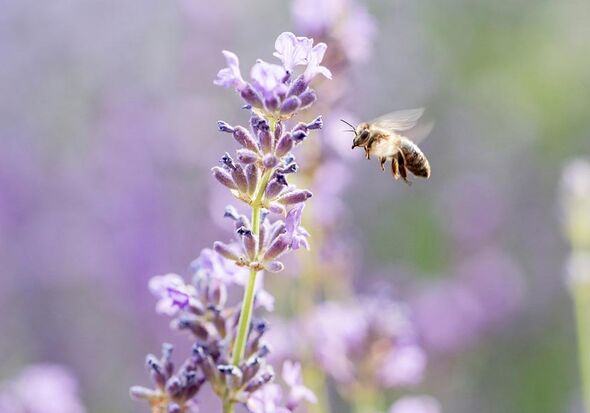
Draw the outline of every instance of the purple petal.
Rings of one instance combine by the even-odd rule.
[[[246,83],[242,77],[239,66],[239,61],[238,57],[234,53],[224,50],[222,52],[226,60],[227,67],[222,69],[218,72],[217,77],[214,81],[216,85],[228,88],[231,87],[237,90],[243,89],[246,85]]]
[[[286,70],[291,72],[296,65],[305,65],[308,61],[308,56],[311,50],[313,42],[312,38],[300,37],[296,37],[292,32],[284,32],[278,36],[275,42],[275,47],[276,51],[272,54],[281,60]]]

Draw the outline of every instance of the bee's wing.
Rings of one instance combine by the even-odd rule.
[[[396,111],[382,116],[374,120],[372,124],[378,127],[389,131],[392,133],[406,132],[403,135],[417,144],[426,138],[432,130],[434,125],[434,121],[430,120],[426,122],[422,120],[418,125],[418,121],[422,116],[424,112],[424,108],[413,109]]]
[[[414,127],[424,112],[424,108],[416,108],[418,109],[401,110],[392,112],[382,116],[372,121],[371,124],[372,124],[380,128],[395,132],[405,131]]]

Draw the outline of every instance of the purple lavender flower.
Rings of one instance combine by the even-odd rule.
[[[247,84],[242,77],[241,72],[239,66],[239,59],[234,53],[224,50],[222,52],[226,60],[227,67],[220,70],[217,75],[217,78],[214,82],[216,85],[228,88],[233,88],[239,91],[243,90]]]
[[[419,346],[411,344],[411,345],[402,344],[399,346],[390,350],[384,358],[379,372],[378,373],[380,383],[386,388],[400,387],[417,385],[422,381],[423,375],[426,365],[426,353]]]
[[[291,73],[297,65],[306,65],[308,62],[309,52],[312,47],[313,41],[312,39],[304,37],[298,37],[288,31],[278,36],[275,42],[275,47],[276,51],[272,54],[281,60],[285,69],[289,73]]]
[[[285,364],[284,377],[290,388],[288,400],[283,400],[281,388],[272,383],[275,374],[265,360],[270,351],[263,338],[269,325],[261,320],[252,320],[253,307],[260,306],[272,311],[275,299],[263,289],[263,271],[280,272],[285,265],[276,259],[290,251],[302,247],[309,248],[306,231],[300,226],[303,204],[312,194],[288,184],[285,176],[296,172],[298,167],[289,151],[307,139],[309,131],[320,129],[323,123],[320,116],[309,124],[299,124],[289,132],[283,123],[297,112],[313,104],[317,96],[308,84],[317,73],[329,77],[331,73],[320,64],[326,49],[326,44],[313,45],[313,39],[299,38],[290,33],[283,33],[277,40],[277,53],[284,65],[271,64],[258,59],[251,71],[251,84],[243,80],[236,54],[224,51],[228,67],[219,71],[215,84],[236,89],[251,110],[250,130],[242,126],[232,126],[222,120],[217,123],[219,131],[230,134],[241,147],[235,157],[226,152],[213,170],[214,177],[238,199],[251,209],[251,218],[241,214],[233,206],[226,207],[223,216],[233,221],[234,238],[228,242],[214,242],[213,249],[204,249],[191,266],[194,271],[193,284],[186,284],[179,275],[169,274],[152,278],[150,288],[159,299],[156,311],[173,316],[172,327],[190,332],[195,341],[192,354],[175,375],[171,357],[171,346],[164,346],[162,357],[148,356],[147,365],[156,388],[135,387],[131,389],[132,396],[149,402],[154,412],[185,413],[194,407],[193,399],[204,382],[208,382],[216,395],[223,401],[223,412],[233,412],[234,403],[244,403],[254,413],[288,413],[304,400],[314,401],[315,397],[302,383],[299,365]],[[244,286],[242,302],[232,302],[227,290],[233,285]],[[296,65],[307,65],[293,87],[292,71]]]
[[[6,413],[84,413],[85,409],[79,400],[77,384],[72,374],[62,366],[51,364],[39,364],[28,367],[13,381],[6,383],[0,383],[0,412]]]
[[[389,413],[442,413],[440,405],[438,401],[432,397],[428,396],[405,396],[394,403],[390,408]]]
[[[304,204],[300,203],[288,212],[285,222],[285,234],[290,243],[290,247],[293,251],[302,247],[309,250],[309,244],[307,240],[309,233],[300,225]]]
[[[252,396],[248,399],[247,406],[251,413],[289,413],[292,411],[282,405],[283,392],[278,384],[268,384],[252,394]]]
[[[289,32],[284,32],[276,38],[274,56],[281,60],[282,65],[272,64],[259,59],[252,68],[250,74],[252,80],[251,84],[243,80],[239,67],[239,62],[236,55],[227,51],[222,52],[226,59],[227,67],[220,70],[214,83],[220,86],[228,88],[234,88],[246,102],[257,114],[272,120],[287,120],[300,110],[307,108],[316,100],[315,93],[308,85],[316,75],[321,74],[327,78],[331,79],[331,72],[325,67],[321,65],[327,46],[323,43],[319,43],[314,46],[312,38],[298,37]],[[301,65],[305,66],[303,73],[297,78],[293,77],[295,68]]]
[[[289,388],[289,393],[286,405],[289,410],[292,411],[304,400],[312,403],[317,403],[317,398],[311,390],[303,385],[302,373],[300,364],[288,360],[283,364],[282,375],[283,379]]]
[[[152,277],[149,282],[149,288],[152,293],[159,298],[156,308],[157,313],[169,315],[174,315],[179,311],[187,308],[192,297],[196,296],[196,291],[194,287],[186,284],[179,274],[168,273],[170,274]]]
[[[481,252],[475,256],[461,263],[456,270],[457,278],[432,287],[417,297],[413,305],[416,323],[425,345],[431,349],[443,352],[455,351],[474,343],[485,333],[499,324],[517,311],[523,300],[522,276],[519,268],[509,256],[503,252],[490,249]]]
[[[286,69],[280,65],[268,63],[262,60],[258,60],[251,70],[251,76],[255,90],[266,99],[268,99],[278,95],[286,93],[287,87],[284,81],[287,74]]]
[[[420,382],[426,362],[425,352],[416,344],[416,335],[403,307],[397,303],[378,297],[362,297],[356,302],[350,302],[346,304],[324,303],[309,317],[306,324],[308,337],[311,341],[316,359],[325,372],[342,385],[346,386],[356,382],[370,383],[381,388],[390,388],[414,385]],[[374,368],[368,376],[356,367],[368,363]]]

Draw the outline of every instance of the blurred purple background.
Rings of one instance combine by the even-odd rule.
[[[231,143],[216,132],[216,121],[246,122],[235,96],[211,83],[222,64],[221,49],[237,51],[247,66],[258,57],[269,59],[276,34],[295,29],[290,3],[270,1],[135,1],[7,0],[0,21],[0,381],[15,380],[29,364],[57,363],[66,367],[79,382],[78,392],[88,412],[142,412],[146,408],[129,400],[128,386],[145,380],[144,354],[157,351],[163,339],[188,348],[183,336],[169,331],[167,318],[154,314],[155,301],[146,288],[150,276],[173,271],[184,273],[199,251],[229,232],[218,224],[221,213],[209,170]],[[342,105],[355,119],[368,119],[395,109],[426,105],[428,116],[436,121],[431,137],[421,145],[431,160],[433,177],[408,187],[379,171],[376,163],[362,162],[360,150],[339,166],[351,175],[346,192],[332,194],[346,211],[334,230],[355,254],[355,288],[364,294],[384,283],[392,287],[391,295],[410,304],[430,361],[421,390],[439,398],[446,412],[580,412],[574,325],[562,270],[568,247],[559,232],[557,186],[562,165],[573,156],[590,153],[590,43],[590,4],[586,1],[561,2],[522,0],[505,3],[461,0],[419,1],[363,2],[377,24],[373,51],[363,43],[354,45],[372,57],[347,73],[350,85]],[[332,145],[348,152],[350,136],[342,133],[342,140],[332,136]],[[310,206],[331,194],[319,189]]]

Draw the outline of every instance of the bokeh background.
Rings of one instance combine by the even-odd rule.
[[[221,48],[238,52],[246,68],[258,57],[270,60],[275,36],[295,27],[291,3],[274,1],[130,0],[49,1],[7,0],[0,18],[0,382],[16,381],[27,366],[51,362],[65,367],[77,382],[77,391],[87,412],[143,412],[147,407],[129,400],[128,386],[147,381],[142,362],[146,353],[157,352],[162,340],[183,344],[183,337],[168,330],[168,319],[154,313],[155,300],[146,289],[150,276],[174,271],[182,273],[203,247],[227,236],[209,170],[231,143],[216,132],[216,121],[245,122],[247,118],[234,94],[211,83],[222,63]],[[360,151],[350,153],[343,165],[350,182],[338,196],[347,211],[335,226],[354,257],[354,287],[363,293],[386,283],[392,295],[410,306],[430,360],[421,390],[439,399],[445,412],[533,412],[537,413],[582,412],[574,319],[564,273],[568,245],[560,231],[559,182],[562,168],[571,158],[590,153],[590,3],[583,1],[516,0],[505,3],[477,0],[363,1],[376,26],[365,61],[355,64],[345,76],[349,84],[342,105],[353,119],[367,119],[395,109],[424,106],[436,126],[422,146],[432,162],[433,177],[408,187],[379,172],[376,162],[364,162]],[[348,152],[351,138],[337,129],[333,144]],[[281,289],[280,279],[269,288]]]

